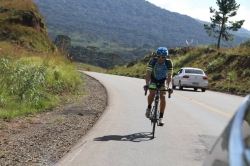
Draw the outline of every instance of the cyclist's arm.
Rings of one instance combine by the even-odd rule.
[[[147,67],[146,80],[145,78],[146,82],[146,85],[149,85],[151,78],[151,76],[155,62],[155,59],[152,59],[149,63]]]
[[[145,81],[146,79],[146,85],[149,85],[150,80],[151,76],[151,73],[153,73],[149,70],[147,70],[146,77]]]
[[[168,76],[167,80],[167,84],[168,88],[171,88],[172,86],[172,82],[173,68],[173,64],[171,60],[167,59],[166,62],[168,67],[168,71],[167,76]]]
[[[168,73],[167,86],[170,88],[172,85],[172,73]]]

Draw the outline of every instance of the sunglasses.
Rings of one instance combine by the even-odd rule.
[[[157,56],[158,58],[162,58],[163,59],[167,57],[165,56]]]

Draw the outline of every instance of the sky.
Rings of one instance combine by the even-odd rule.
[[[172,12],[176,12],[178,13],[187,15],[193,18],[205,21],[211,22],[209,18],[213,16],[210,12],[209,8],[212,7],[218,11],[218,7],[216,3],[218,1],[214,0],[145,0],[155,5],[168,10]],[[236,3],[241,5],[237,11],[237,15],[233,17],[230,18],[229,21],[234,21],[245,20],[245,21],[242,27],[250,31],[250,0],[235,0]]]

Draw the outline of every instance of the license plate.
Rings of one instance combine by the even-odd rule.
[[[199,83],[193,82],[193,85],[199,85]]]

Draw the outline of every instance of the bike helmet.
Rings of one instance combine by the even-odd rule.
[[[168,49],[165,47],[159,47],[157,50],[157,55],[164,56],[168,56]]]

